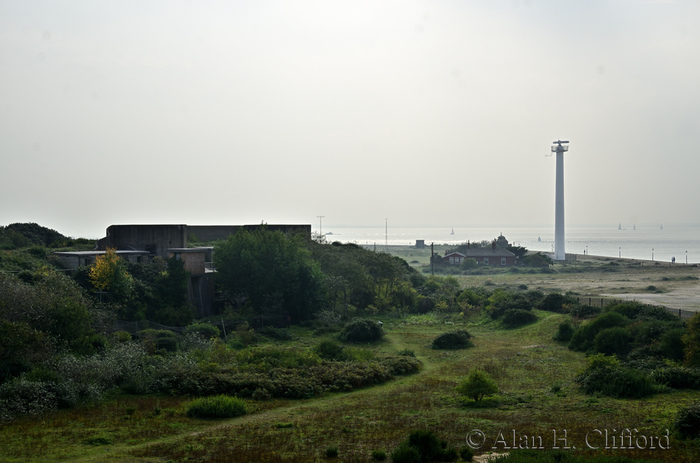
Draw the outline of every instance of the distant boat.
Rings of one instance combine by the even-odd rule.
[[[454,231],[453,227],[452,230],[450,234],[453,235],[455,234]]]
[[[636,230],[636,225],[637,224],[633,225],[633,230]]]
[[[621,223],[620,223],[618,227],[618,230],[622,230]]]
[[[660,229],[663,230],[663,226],[661,223]]]
[[[327,236],[328,235],[333,235],[333,232],[327,232],[325,235]]]

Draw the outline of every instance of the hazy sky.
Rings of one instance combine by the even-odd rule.
[[[101,237],[109,224],[138,223],[235,224],[252,223],[318,223],[317,215],[325,215],[324,226],[344,225],[413,226],[545,225],[554,223],[555,159],[548,156],[552,142],[560,138],[572,142],[564,160],[567,224],[700,223],[700,2],[623,0],[345,1],[0,1],[0,224],[36,222],[72,236]]]

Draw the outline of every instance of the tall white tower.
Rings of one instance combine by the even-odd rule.
[[[567,144],[570,142],[558,140],[555,145],[551,147],[551,151],[556,154],[556,189],[555,212],[555,250],[554,261],[565,261],[565,227],[564,204],[564,167],[563,154],[570,148],[561,144]]]

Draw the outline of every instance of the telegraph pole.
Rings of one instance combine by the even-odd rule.
[[[319,238],[321,238],[323,236],[322,231],[322,218],[326,217],[324,216],[320,215],[322,216],[317,216],[318,219],[319,217]]]

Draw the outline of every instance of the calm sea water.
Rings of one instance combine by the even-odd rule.
[[[652,260],[652,253],[654,261],[669,262],[675,257],[677,263],[689,263],[700,263],[700,226],[682,226],[664,225],[662,230],[660,226],[628,226],[618,231],[618,224],[608,227],[566,227],[566,253],[584,254],[585,250],[591,255]],[[322,231],[333,233],[326,236],[329,241],[352,242],[357,244],[396,245],[415,245],[416,240],[423,239],[426,244],[458,244],[470,241],[492,240],[502,234],[513,244],[525,247],[530,250],[552,252],[554,241],[554,227],[454,228],[454,235],[451,228],[388,228],[386,235],[385,228],[330,226]]]

